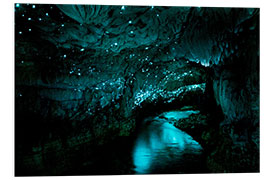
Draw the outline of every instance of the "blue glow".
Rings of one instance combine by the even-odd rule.
[[[20,3],[19,5],[17,2],[16,7],[20,7]]]
[[[162,162],[163,157],[169,158],[173,161],[176,158],[182,157],[186,150],[187,151],[195,153],[201,153],[202,148],[199,143],[195,141],[192,137],[183,131],[178,129],[164,120],[164,119],[155,118],[153,119],[146,119],[140,131],[133,150],[133,161],[135,168],[135,173],[142,174],[151,173],[151,168],[155,166],[155,162],[163,163]],[[171,156],[174,152],[175,155]],[[170,154],[170,157],[167,155]]]
[[[132,21],[131,20],[127,23],[132,24]]]
[[[32,8],[35,8],[35,5],[33,5]]]
[[[19,34],[22,34],[22,31],[20,31]]]
[[[125,10],[125,6],[123,6],[122,5],[121,10]]]
[[[29,22],[31,19],[32,18],[28,18]]]
[[[43,20],[41,19],[43,18],[39,18],[39,21]]]
[[[79,51],[84,51],[86,49],[83,48]]]
[[[46,16],[49,16],[48,12],[47,14],[46,12]]]
[[[172,118],[177,120],[185,118],[187,118],[192,114],[197,114],[201,111],[186,110],[188,111],[171,111],[163,113],[162,114],[165,118],[170,119]]]
[[[64,54],[63,57],[66,58],[66,54]]]
[[[31,32],[31,29],[29,29],[29,32]]]
[[[63,27],[64,27],[64,24],[60,25]]]

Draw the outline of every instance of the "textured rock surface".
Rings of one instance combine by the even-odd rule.
[[[127,150],[131,149],[133,137],[141,120],[148,116],[157,115],[165,111],[179,109],[185,106],[191,106],[201,112],[180,121],[175,121],[174,125],[192,135],[206,150],[207,164],[210,172],[259,172],[259,25],[259,9],[227,8],[163,7],[65,5],[40,5],[22,4],[15,8],[15,93],[16,171],[17,175],[52,175],[75,174],[126,174],[133,173],[129,153],[121,148],[121,144],[125,144]],[[105,162],[106,166],[99,159],[104,156]],[[110,151],[111,146],[115,147]],[[121,154],[126,155],[120,158]]]

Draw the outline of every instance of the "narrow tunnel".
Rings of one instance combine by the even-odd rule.
[[[15,159],[15,176],[106,175],[141,174],[223,173],[259,172],[259,153],[260,149],[259,122],[259,20],[260,9],[256,8],[226,8],[150,6],[75,5],[33,4],[15,4]]]

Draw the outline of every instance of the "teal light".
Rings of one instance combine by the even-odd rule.
[[[20,7],[20,4],[17,3],[16,6],[17,8]]]
[[[152,168],[156,166],[157,161],[160,165],[164,159],[168,160],[168,157],[172,161],[180,157],[183,158],[183,154],[186,152],[191,152],[195,154],[197,153],[201,153],[202,148],[199,143],[195,141],[192,137],[183,131],[178,129],[164,119],[158,118],[151,118],[145,120],[143,126],[142,124],[141,130],[135,143],[133,154],[133,161],[135,168],[135,172],[139,174],[144,174],[152,172]]]
[[[191,115],[193,114],[197,114],[201,111],[188,110],[186,111],[171,111],[163,113],[162,112],[162,116],[163,116],[168,119],[175,119],[177,120],[187,118]]]

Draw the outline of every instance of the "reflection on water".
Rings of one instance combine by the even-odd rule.
[[[168,119],[172,118],[177,120],[185,118],[187,118],[192,114],[197,114],[201,111],[195,110],[197,111],[193,110],[189,110],[185,111],[171,111],[162,113],[161,116],[163,116]]]
[[[192,172],[192,163],[199,163],[197,160],[202,152],[202,148],[199,143],[194,140],[191,136],[184,132],[178,129],[164,119],[159,118],[149,118],[144,121],[134,147],[133,154],[133,161],[135,168],[135,172],[139,174],[156,173],[188,173],[187,171]],[[187,166],[191,166],[188,169]],[[186,115],[184,112],[184,116]]]

